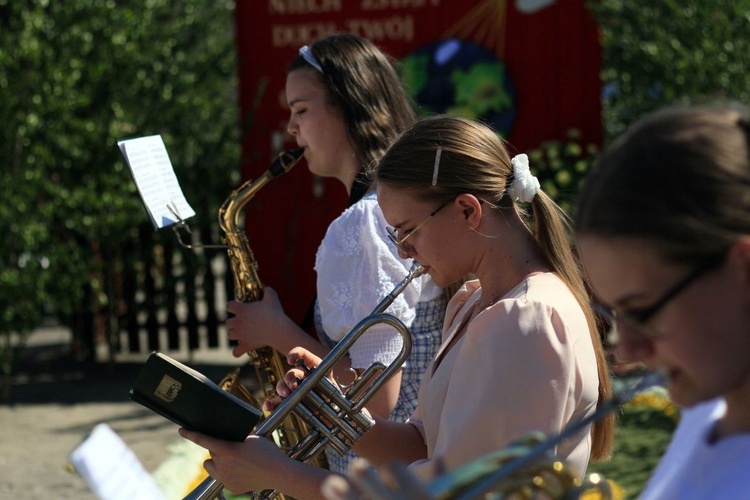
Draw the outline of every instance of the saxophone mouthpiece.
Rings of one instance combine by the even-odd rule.
[[[268,172],[272,179],[287,172],[304,156],[304,148],[297,148],[299,149],[289,150],[281,152],[268,168]]]

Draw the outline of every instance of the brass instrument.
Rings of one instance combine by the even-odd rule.
[[[252,302],[262,300],[263,286],[258,274],[258,265],[240,221],[241,211],[262,187],[275,178],[289,171],[303,157],[304,149],[300,149],[281,152],[265,172],[255,180],[249,180],[233,191],[220,207],[218,217],[220,227],[223,232],[222,241],[227,250],[234,278],[235,298],[241,302]],[[247,352],[254,367],[260,385],[266,397],[272,396],[277,383],[284,375],[288,368],[284,358],[270,346]],[[310,432],[306,425],[294,415],[277,427],[275,437],[281,447],[291,446],[301,437]],[[239,382],[239,368],[226,375],[219,385],[224,389],[249,402],[256,407],[261,407],[253,395]],[[219,490],[213,496],[204,498],[224,497]],[[316,465],[326,465],[323,461]]]
[[[254,181],[249,180],[233,191],[220,208],[218,218],[220,227],[223,231],[222,242],[226,247],[233,272],[236,298],[239,302],[252,302],[262,300],[263,286],[258,274],[258,264],[249,245],[246,233],[241,227],[240,220],[241,211],[262,187],[275,178],[289,171],[303,157],[304,149],[281,152],[265,172]],[[258,380],[266,395],[275,388],[277,382],[286,372],[288,368],[280,354],[270,347],[266,347],[247,352],[257,373]],[[289,432],[282,432],[282,445],[287,445],[287,433],[304,434],[306,429],[291,421]],[[245,398],[250,395],[246,391],[240,390]],[[228,378],[234,377],[229,373]],[[220,385],[226,385],[225,381]]]
[[[398,484],[396,488],[387,487],[377,475],[369,474],[362,464],[350,470],[350,480],[374,500],[470,500],[488,498],[495,500],[508,499],[577,499],[588,493],[598,493],[598,498],[607,499],[613,498],[611,488],[601,475],[594,473],[581,479],[577,471],[561,460],[555,457],[553,451],[558,444],[618,408],[640,391],[663,382],[663,376],[657,371],[646,376],[633,386],[600,405],[593,414],[570,423],[558,434],[548,437],[541,433],[533,433],[516,440],[507,447],[480,457],[436,478],[424,485],[401,464],[391,465],[391,472]],[[357,496],[348,492],[342,498]]]
[[[424,273],[424,268],[415,262],[407,275],[375,308],[371,314],[359,322],[332,350],[317,367],[310,369],[298,386],[275,410],[256,427],[252,434],[265,437],[270,437],[289,416],[296,416],[312,429],[287,452],[290,458],[307,463],[319,456],[326,446],[330,446],[340,454],[344,454],[374,425],[374,421],[362,411],[368,401],[380,387],[406,360],[411,350],[412,340],[408,329],[397,317],[383,313],[412,280]],[[342,387],[343,391],[325,377],[347,353],[351,346],[371,327],[380,323],[384,323],[393,327],[401,334],[403,343],[401,351],[395,360],[387,367],[382,363],[375,363],[368,368],[349,385]],[[202,500],[215,498],[223,490],[223,485],[209,476],[182,500]],[[256,497],[268,498],[277,494],[272,491],[258,492]]]

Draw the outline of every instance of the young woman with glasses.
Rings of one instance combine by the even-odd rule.
[[[410,464],[413,472],[426,479],[502,447],[536,430],[554,435],[572,420],[594,413],[598,402],[609,398],[610,384],[603,351],[584,285],[570,247],[564,217],[553,201],[540,190],[538,181],[531,175],[525,154],[511,158],[503,142],[493,130],[478,123],[456,117],[438,116],[415,122],[388,149],[376,168],[377,197],[401,255],[420,261],[438,286],[446,286],[471,273],[479,279],[467,282],[452,298],[446,313],[442,346],[425,374],[420,390],[419,407],[405,424],[374,416],[376,424],[353,448],[377,467],[399,460]],[[297,463],[273,450],[268,440],[251,436],[242,444],[223,444],[205,468],[236,491],[275,488],[297,498],[318,497],[322,483],[331,473]],[[583,476],[590,458],[604,458],[610,454],[614,426],[611,417],[561,443],[556,452]],[[276,387],[282,397],[289,395],[305,372],[295,368]],[[308,367],[316,366],[321,360],[301,347],[288,354],[292,364],[301,358]],[[200,445],[213,445],[215,440],[180,431]],[[527,217],[523,209],[530,205],[534,218]],[[279,401],[268,401],[269,410]]]
[[[436,116],[422,120],[405,131],[384,155],[375,172],[379,201],[401,254],[419,261],[440,287],[470,273],[478,278],[465,284],[449,303],[444,330],[444,342],[423,380],[418,409],[407,424],[381,423],[363,437],[358,450],[376,466],[396,460],[411,462],[411,470],[425,478],[507,445],[512,441],[534,430],[555,434],[571,420],[591,414],[610,393],[608,370],[586,290],[569,242],[566,221],[561,209],[540,189],[538,181],[531,175],[526,155],[510,156],[504,143],[492,129],[475,122],[451,116]],[[613,418],[606,419],[561,445],[556,452],[583,475],[590,457],[600,459],[608,456],[613,438]]]
[[[317,292],[315,307],[316,332],[321,342],[310,336],[285,315],[275,293],[270,287],[265,289],[263,301],[247,303],[229,302],[226,310],[235,316],[225,321],[229,338],[238,342],[232,353],[241,357],[249,350],[270,346],[284,354],[296,346],[302,346],[322,357],[366,316],[408,273],[412,261],[400,257],[384,231],[385,221],[370,183],[370,175],[374,164],[394,136],[415,120],[414,108],[401,83],[392,59],[367,40],[351,34],[335,34],[323,38],[301,49],[288,68],[285,94],[291,113],[286,129],[304,151],[308,167],[314,174],[338,179],[350,195],[350,207],[330,224],[316,256]],[[427,275],[414,279],[386,311],[397,317],[409,328],[413,341],[412,352],[403,367],[372,399],[371,410],[378,415],[402,422],[415,410],[421,376],[439,346],[446,301],[443,292]],[[377,361],[388,365],[401,351],[401,336],[392,328],[382,323],[369,329],[352,348],[337,374],[343,383],[353,377],[344,370],[349,367],[362,371]],[[333,471],[345,472],[353,455],[342,457],[328,451],[329,466]]]
[[[654,113],[637,122],[603,154],[580,195],[576,227],[580,252],[598,302],[597,309],[616,329],[617,355],[625,361],[642,362],[666,375],[666,386],[673,401],[685,408],[668,450],[644,490],[642,499],[750,498],[750,340],[750,123],[744,107],[715,107],[671,108]]]

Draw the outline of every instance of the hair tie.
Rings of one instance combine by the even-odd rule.
[[[436,153],[433,170],[432,185],[432,186],[436,186],[438,177],[440,163],[441,155],[442,148],[438,147]]]
[[[299,54],[303,57],[305,61],[316,69],[316,70],[322,74],[324,74],[323,70],[320,64],[311,51],[310,47],[306,45],[299,48]]]
[[[508,193],[514,201],[531,202],[541,187],[537,178],[530,173],[528,158],[526,154],[518,154],[511,161],[513,168],[513,181],[507,189]]]

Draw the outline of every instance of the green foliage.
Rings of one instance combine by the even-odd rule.
[[[750,89],[747,70],[750,65],[750,0],[657,0],[649,2],[627,2],[620,0],[599,0],[588,4],[600,26],[603,58],[604,114],[607,132],[610,136],[618,134],[633,121],[648,111],[673,103],[699,103],[722,99],[731,99],[746,102],[750,101]]]
[[[614,482],[625,490],[625,498],[634,499],[638,497],[666,449],[677,422],[674,417],[665,413],[662,408],[637,405],[626,405],[618,415],[613,456],[610,461],[591,463],[587,469],[587,473],[597,472],[603,474],[605,478]]]
[[[581,140],[581,133],[576,130],[569,130],[565,141],[552,140],[544,142],[538,147],[528,152],[529,159],[532,171],[538,178],[543,191],[557,202],[570,215],[577,192],[585,176],[595,161],[599,150],[598,146],[594,144],[584,144]]]
[[[43,0],[20,2],[0,1],[0,121],[0,173],[4,194],[0,210],[1,250],[0,291],[4,311],[0,319],[0,334],[25,333],[35,326],[45,312],[66,315],[113,305],[117,292],[105,283],[105,274],[116,274],[124,257],[123,248],[138,248],[138,226],[149,222],[129,172],[122,161],[115,142],[125,137],[162,134],[180,182],[192,206],[218,206],[237,167],[239,152],[232,0],[170,2],[166,0],[140,0],[129,2],[74,0],[58,2]],[[215,220],[216,209],[198,214]]]
[[[404,58],[399,61],[401,73],[401,78],[405,87],[408,91],[410,95],[415,96],[421,92],[427,85],[429,77],[429,70],[428,72],[430,57],[426,54],[413,54]]]

